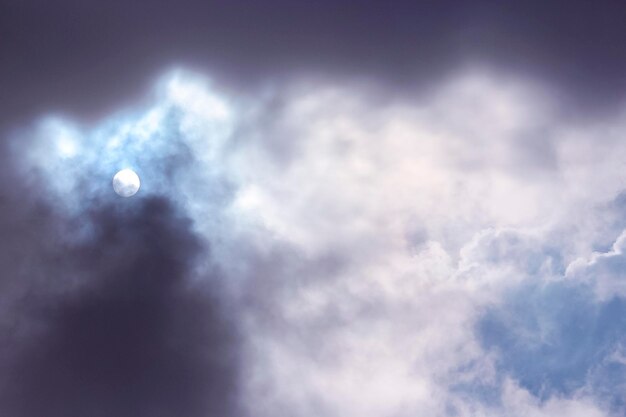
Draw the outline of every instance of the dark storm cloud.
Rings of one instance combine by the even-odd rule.
[[[626,84],[626,50],[622,47],[626,37],[626,10],[619,1],[602,2],[570,1],[504,3],[485,1],[464,2],[362,1],[199,1],[105,2],[64,0],[59,2],[33,1],[4,1],[0,7],[0,89],[3,95],[1,111],[3,122],[14,122],[17,117],[54,109],[93,115],[141,94],[152,76],[169,65],[182,64],[204,68],[223,81],[242,86],[299,72],[318,72],[354,78],[374,77],[391,83],[427,85],[437,77],[454,70],[466,60],[484,61],[535,76],[545,77],[557,87],[565,99],[574,99],[590,108],[617,100]]]
[[[208,258],[211,250],[190,230],[191,222],[164,197],[150,197],[94,203],[75,218],[67,219],[12,191],[4,184],[0,227],[4,238],[2,253],[13,254],[3,258],[0,336],[1,341],[0,414],[14,417],[131,416],[232,416],[236,414],[238,343],[233,325],[227,319],[218,298],[219,274],[212,271],[201,288],[192,282],[192,271],[198,257]],[[27,185],[14,181],[12,189],[29,190]]]

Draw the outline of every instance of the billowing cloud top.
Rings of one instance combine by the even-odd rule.
[[[1,226],[12,243],[1,256],[7,272],[1,303],[3,344],[0,413],[17,417],[109,415],[122,416],[417,416],[611,416],[625,413],[626,359],[624,260],[624,112],[599,120],[572,120],[538,81],[475,65],[453,73],[428,89],[397,97],[375,87],[301,76],[246,96],[223,92],[200,74],[179,69],[161,78],[148,101],[89,124],[53,115],[13,134]],[[142,177],[142,189],[131,199],[119,199],[109,185],[114,172],[123,168],[132,168]]]

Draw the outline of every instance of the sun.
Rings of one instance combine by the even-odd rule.
[[[139,177],[133,170],[129,169],[123,169],[116,173],[113,179],[112,184],[115,192],[119,195],[123,197],[130,197],[136,194],[140,187],[140,181]]]

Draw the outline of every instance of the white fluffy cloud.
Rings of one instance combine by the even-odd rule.
[[[587,394],[556,394],[540,399],[511,379],[502,380],[495,353],[483,348],[474,328],[483,311],[520,286],[564,280],[564,268],[580,256],[589,256],[595,247],[621,232],[608,222],[617,215],[606,208],[618,196],[624,181],[621,159],[624,148],[615,136],[622,117],[608,121],[612,125],[573,125],[554,107],[554,102],[531,83],[479,71],[468,71],[433,89],[429,95],[417,95],[414,100],[391,100],[348,87],[332,85],[295,87],[282,95],[283,107],[269,115],[273,122],[239,150],[239,171],[244,179],[234,206],[240,214],[255,217],[271,235],[294,246],[302,263],[314,263],[330,252],[345,261],[337,271],[322,270],[304,278],[298,270],[275,271],[275,287],[285,286],[267,307],[282,322],[278,330],[265,330],[261,320],[251,319],[250,333],[254,348],[250,357],[256,377],[249,380],[250,405],[255,415],[273,415],[287,408],[294,415],[346,415],[377,416],[430,415],[605,415],[602,405]],[[483,384],[498,393],[496,403],[474,398],[455,386]],[[272,156],[279,143],[286,155]],[[546,321],[546,328],[560,325]]]
[[[580,258],[570,264],[566,272],[568,278],[582,281],[593,286],[596,294],[601,300],[606,300],[615,297],[626,297],[626,258],[623,251],[626,247],[626,231],[621,233],[612,246],[607,252],[594,253],[587,259]]]

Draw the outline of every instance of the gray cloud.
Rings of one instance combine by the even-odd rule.
[[[297,74],[317,72],[335,77],[373,79],[390,87],[412,85],[431,86],[443,75],[456,71],[462,63],[479,60],[518,73],[545,79],[561,93],[563,105],[583,106],[589,112],[622,99],[626,55],[621,47],[626,35],[623,28],[624,11],[619,2],[604,2],[600,5],[581,1],[529,2],[514,6],[489,1],[420,3],[409,1],[394,2],[393,6],[375,1],[363,1],[356,5],[350,1],[295,2],[279,0],[261,3],[243,0],[234,2],[202,1],[133,3],[111,2],[104,4],[69,0],[53,3],[31,0],[24,2],[4,2],[0,14],[0,29],[4,40],[1,55],[0,85],[5,97],[1,109],[3,125],[52,108],[84,115],[101,114],[120,102],[139,97],[147,85],[146,79],[170,64],[185,64],[211,71],[220,81],[243,89]]]
[[[222,297],[223,275],[217,266],[213,266],[211,244],[199,234],[181,204],[153,188],[131,199],[115,198],[106,174],[119,160],[99,173],[90,157],[78,159],[61,169],[56,165],[37,168],[25,161],[37,146],[31,134],[29,142],[12,141],[12,150],[2,152],[0,195],[0,231],[3,237],[0,259],[2,263],[0,309],[2,316],[0,323],[0,414],[19,417],[50,416],[175,416],[238,416],[237,394],[240,364],[239,324],[228,318],[226,305]],[[181,141],[164,154],[162,178],[174,178],[180,158],[193,165]],[[55,178],[61,180],[61,188],[51,188],[49,182]],[[43,160],[53,160],[51,152]]]
[[[94,231],[84,240],[50,248],[43,254],[31,254],[28,273],[6,269],[4,276],[21,275],[19,279],[27,281],[39,274],[38,286],[29,289],[6,313],[15,318],[2,329],[4,343],[8,345],[3,354],[2,394],[0,405],[3,414],[24,417],[41,415],[58,416],[111,415],[121,416],[186,415],[190,416],[235,415],[238,371],[238,348],[235,325],[225,317],[216,294],[220,283],[218,273],[214,271],[204,278],[210,281],[199,288],[192,282],[194,261],[201,253],[204,258],[211,253],[201,239],[190,230],[190,223],[164,198],[148,197],[131,202],[129,207],[107,204],[92,207],[74,221],[91,225]],[[39,239],[49,241],[56,238],[38,227]]]

